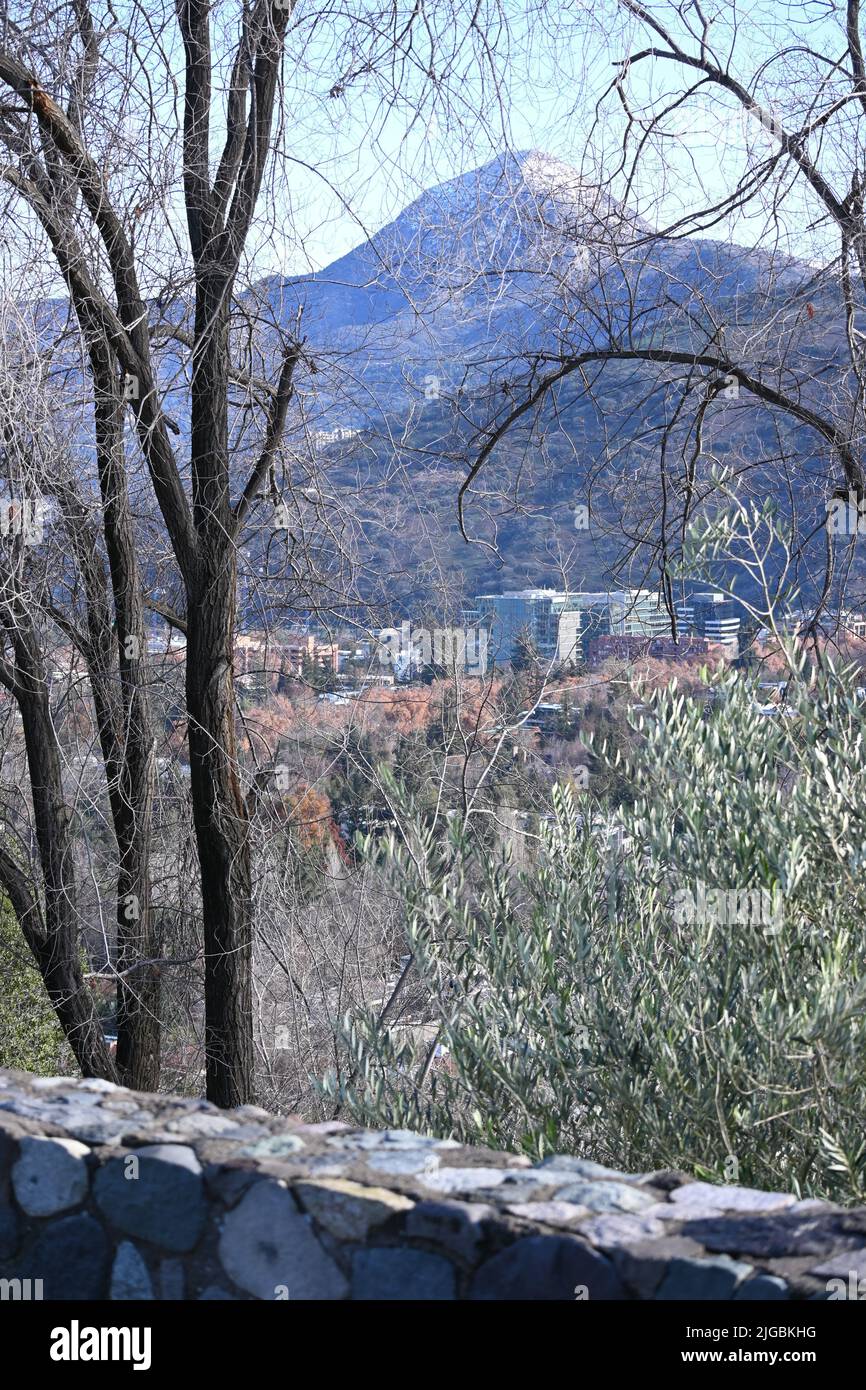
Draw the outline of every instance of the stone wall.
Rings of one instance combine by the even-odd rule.
[[[252,1106],[225,1113],[199,1100],[134,1093],[101,1081],[74,1081],[0,1072],[0,1282],[0,1297],[97,1300],[338,1299],[827,1299],[866,1275],[866,1213],[776,1193],[708,1185],[672,1171],[630,1176],[571,1156],[554,1156],[535,1166],[519,1156],[475,1149],[402,1131],[365,1132],[341,1123],[307,1125],[274,1117]]]

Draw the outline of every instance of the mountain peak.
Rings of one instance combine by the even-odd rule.
[[[526,151],[516,152],[510,157],[519,170],[524,182],[537,191],[554,192],[570,189],[576,192],[584,186],[582,178],[574,166],[542,149],[537,147]]]
[[[429,189],[412,204],[410,208],[427,211],[433,205],[444,207],[476,209],[489,215],[491,210],[487,201],[492,197],[498,205],[514,203],[515,199],[528,196],[540,200],[561,200],[572,205],[579,197],[585,185],[575,167],[539,148],[521,151],[504,151],[494,156],[485,163]]]
[[[393,265],[395,255],[402,264],[420,251],[422,258],[448,245],[450,255],[471,245],[473,257],[489,268],[499,264],[507,247],[508,262],[532,240],[555,229],[566,237],[583,223],[588,208],[599,200],[597,191],[584,183],[574,166],[538,148],[516,152],[504,150],[483,164],[427,189],[372,240],[385,261]]]

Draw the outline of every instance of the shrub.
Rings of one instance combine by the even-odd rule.
[[[48,1000],[42,980],[12,912],[4,900],[0,897],[0,1067],[24,1070],[45,1075],[56,1073],[60,1066],[64,1043],[62,1032]]]
[[[863,964],[866,897],[866,751],[850,672],[826,671],[810,686],[802,669],[787,713],[760,715],[749,683],[737,674],[716,675],[710,712],[672,686],[646,695],[651,711],[634,724],[637,742],[625,768],[635,799],[612,814],[582,815],[567,788],[557,788],[535,862],[524,872],[491,859],[467,825],[452,826],[447,837],[403,806],[403,837],[392,836],[380,855],[385,874],[404,902],[409,946],[429,995],[438,1046],[407,1042],[373,1013],[354,1015],[344,1026],[345,1064],[324,1086],[365,1123],[401,1125],[528,1153],[569,1152],[634,1171],[678,1167],[702,1176],[848,1201],[866,1197],[866,993]]]

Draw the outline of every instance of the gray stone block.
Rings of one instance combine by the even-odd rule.
[[[686,1220],[695,1217],[710,1217],[728,1211],[761,1213],[783,1209],[792,1205],[796,1199],[790,1194],[762,1191],[734,1186],[716,1185],[703,1182],[691,1182],[672,1190],[670,1201],[683,1212],[682,1219]]]
[[[100,1209],[111,1223],[122,1231],[172,1251],[183,1252],[192,1249],[200,1237],[205,1224],[206,1207],[200,1166],[193,1150],[183,1145],[144,1146],[123,1158],[112,1159],[98,1170],[94,1182],[94,1197]],[[127,1161],[131,1156],[137,1160],[137,1168]]]
[[[662,1237],[657,1239],[639,1240],[633,1243],[618,1244],[609,1249],[608,1253],[620,1278],[632,1293],[639,1299],[646,1300],[654,1298],[674,1259],[699,1259],[703,1257],[702,1249],[693,1241],[679,1237]],[[625,1220],[630,1218],[608,1218]]]
[[[664,1236],[667,1228],[657,1218],[628,1213],[614,1213],[591,1216],[581,1221],[579,1234],[592,1244],[603,1249],[614,1248],[629,1242],[637,1242]]]
[[[854,1230],[846,1230],[842,1222],[851,1222],[851,1218],[837,1214],[793,1214],[783,1211],[759,1216],[731,1215],[702,1220],[687,1221],[681,1232],[711,1250],[757,1256],[766,1259],[786,1256],[821,1255],[862,1247],[863,1234]]]
[[[112,1269],[110,1287],[110,1299],[118,1301],[152,1300],[154,1296],[152,1282],[146,1265],[140,1253],[132,1243],[124,1241],[118,1247]]]
[[[392,1152],[385,1150],[367,1151],[364,1155],[368,1169],[372,1172],[396,1176],[414,1176],[423,1174],[426,1182],[426,1175],[434,1172],[438,1167],[440,1161],[438,1155],[430,1149],[405,1149],[398,1147]]]
[[[423,1201],[414,1206],[407,1216],[405,1228],[408,1236],[429,1241],[445,1248],[467,1261],[473,1259],[483,1236],[482,1223],[495,1217],[495,1211],[491,1206],[481,1203],[475,1203]]]
[[[415,1150],[438,1147],[441,1142],[430,1136],[420,1135],[408,1130],[396,1129],[388,1129],[380,1131],[364,1131],[356,1132],[328,1141],[332,1146],[362,1150],[377,1150],[382,1149],[391,1150],[402,1149]]]
[[[588,1209],[572,1203],[553,1200],[543,1201],[531,1200],[527,1202],[508,1203],[506,1210],[510,1213],[530,1221],[548,1225],[574,1227],[583,1218],[589,1216]]]
[[[556,1189],[556,1199],[581,1205],[596,1213],[639,1213],[655,1205],[655,1198],[647,1192],[617,1181],[594,1181],[588,1180],[571,1183]]]
[[[456,1292],[456,1280],[454,1266],[440,1256],[410,1249],[383,1248],[360,1250],[354,1255],[352,1269],[352,1295],[353,1300],[406,1301],[454,1300]]]
[[[658,1301],[687,1300],[707,1301],[731,1299],[738,1284],[752,1273],[752,1266],[722,1255],[715,1258],[677,1258],[672,1261],[655,1295]]]
[[[733,1295],[735,1301],[773,1301],[784,1300],[789,1297],[789,1290],[784,1280],[775,1276],[764,1274],[758,1274],[740,1284]]]
[[[109,1240],[101,1225],[90,1215],[78,1214],[53,1220],[43,1229],[27,1260],[26,1277],[43,1280],[43,1291],[45,1300],[64,1300],[83,1301],[100,1299],[105,1296],[111,1253]]]
[[[540,1194],[548,1192],[544,1185],[535,1182],[523,1183],[519,1179],[515,1181],[511,1180],[489,1187],[480,1187],[472,1191],[472,1200],[500,1204],[527,1204],[540,1199]],[[575,1210],[586,1210],[575,1205]]]
[[[88,1175],[85,1160],[90,1152],[85,1145],[75,1140],[59,1138],[23,1137],[20,1142],[20,1155],[12,1169],[11,1180],[16,1199],[24,1211],[30,1216],[43,1217],[51,1216],[80,1205],[86,1198],[88,1191]]]
[[[437,1172],[425,1174],[422,1180],[425,1187],[444,1194],[472,1192],[497,1186],[505,1180],[507,1170],[483,1166],[473,1167],[456,1167],[444,1167]]]
[[[851,1249],[820,1262],[810,1268],[807,1272],[812,1275],[823,1278],[839,1277],[846,1278],[852,1273],[858,1281],[866,1279],[866,1247],[858,1249]]]
[[[363,1185],[343,1179],[322,1179],[315,1181],[300,1181],[293,1186],[293,1195],[321,1227],[342,1242],[364,1242],[373,1228],[380,1225],[402,1212],[411,1210],[413,1204],[410,1199],[380,1187]]]
[[[236,1207],[225,1217],[219,1242],[219,1257],[224,1270],[238,1287],[260,1299],[273,1300],[285,1289],[290,1301],[344,1298],[348,1284],[338,1266],[324,1251],[313,1233],[309,1220],[300,1213],[290,1193],[276,1182],[264,1180],[251,1188]]]
[[[286,1157],[303,1151],[305,1146],[302,1140],[294,1135],[284,1134],[285,1135],[270,1136],[242,1146],[240,1152],[249,1157],[266,1158],[277,1158]]]
[[[476,1274],[470,1290],[470,1299],[488,1301],[513,1300],[527,1301],[591,1299],[618,1300],[625,1296],[622,1284],[609,1261],[580,1241],[564,1236],[537,1235],[521,1238],[483,1264]]]

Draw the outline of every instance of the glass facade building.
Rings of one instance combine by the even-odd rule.
[[[727,644],[737,644],[741,623],[741,613],[738,605],[731,599],[716,591],[694,593],[682,603],[677,604],[677,612],[682,636],[692,635]]]
[[[601,635],[654,636],[670,634],[670,620],[656,592],[642,589],[605,592],[571,593],[547,589],[526,589],[504,593],[475,596],[473,607],[464,613],[465,622],[485,624],[489,631],[489,654],[499,665],[510,661],[519,635],[526,634],[543,661],[574,662],[585,658],[587,640]]]

